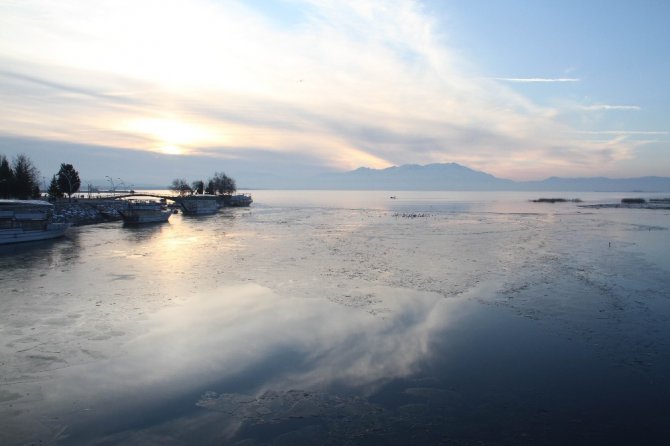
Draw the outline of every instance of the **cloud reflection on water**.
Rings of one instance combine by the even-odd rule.
[[[449,302],[434,294],[391,288],[375,289],[376,295],[382,295],[383,317],[321,299],[283,298],[264,288],[251,284],[224,288],[190,298],[187,304],[162,310],[152,317],[149,331],[123,347],[123,351],[107,360],[62,370],[58,386],[49,386],[47,401],[64,407],[68,402],[107,416],[130,409],[129,404],[162,404],[165,398],[190,396],[194,405],[204,390],[258,394],[266,390],[325,389],[332,385],[360,387],[369,386],[368,393],[378,385],[414,372],[418,362],[429,354],[429,338],[456,317]]]

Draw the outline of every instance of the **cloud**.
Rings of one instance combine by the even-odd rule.
[[[587,111],[606,111],[615,110],[632,111],[636,111],[641,110],[641,107],[637,105],[620,105],[598,104],[590,105],[579,106],[579,109]]]
[[[519,83],[552,83],[575,82],[579,82],[582,80],[578,78],[540,78],[536,77],[534,78],[495,78],[496,80],[508,82]]]
[[[17,83],[25,83],[34,85],[48,90],[59,91],[68,94],[75,94],[79,95],[90,96],[96,99],[110,99],[111,96],[99,93],[99,92],[76,86],[72,86],[28,75],[5,70],[0,70],[0,76],[10,81],[13,81]]]
[[[592,135],[669,135],[670,132],[664,131],[647,131],[625,130],[609,130],[605,131],[581,131],[577,133]]]
[[[142,1],[29,0],[0,4],[0,66],[13,67],[0,77],[0,134],[156,152],[166,151],[224,159],[244,157],[244,153],[281,153],[284,157],[318,159],[323,167],[345,169],[366,166],[379,168],[402,163],[460,162],[504,177],[521,164],[531,174],[544,175],[559,165],[569,170],[572,156],[598,164],[606,152],[628,157],[631,152],[625,141],[614,147],[575,139],[573,129],[555,119],[557,111],[537,104],[506,86],[505,82],[578,82],[576,78],[510,78],[488,79],[478,76],[470,63],[448,47],[434,20],[416,2],[363,0],[355,2],[296,0],[279,4],[294,13],[295,21],[278,21],[243,2],[206,0]]]

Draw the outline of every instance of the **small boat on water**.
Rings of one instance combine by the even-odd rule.
[[[193,195],[179,198],[178,202],[180,204],[184,214],[189,215],[203,215],[216,213],[219,209],[220,205],[215,195],[204,195]]]
[[[250,206],[253,200],[250,194],[240,194],[236,195],[232,195],[225,200],[225,205],[235,207],[246,207]]]
[[[128,200],[127,208],[118,210],[125,224],[133,224],[160,223],[167,222],[172,212],[172,211],[168,209],[164,203],[156,201],[144,200]]]
[[[0,245],[5,244],[45,240],[63,236],[70,223],[54,221],[54,204],[39,200],[24,200],[0,199]]]

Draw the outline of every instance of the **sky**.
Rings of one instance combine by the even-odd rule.
[[[283,178],[364,167],[383,168],[394,165],[456,162],[510,180],[537,180],[549,177],[607,176],[617,178],[651,175],[670,176],[670,2],[663,0],[618,1],[582,0],[321,0],[0,0],[0,153],[11,158],[21,152],[29,156],[45,176],[56,172],[61,162],[72,163],[85,181],[112,177],[127,182],[169,183],[175,177],[203,178],[224,170],[244,185],[259,176]]]

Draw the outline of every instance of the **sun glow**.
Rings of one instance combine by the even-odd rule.
[[[216,141],[216,136],[202,125],[169,119],[140,119],[133,121],[126,125],[126,129],[134,133],[143,135],[149,142],[149,148],[153,147],[153,150],[157,150],[161,153],[171,155],[184,155],[190,152],[190,150],[200,145],[206,145]]]
[[[167,146],[163,146],[159,149],[161,153],[169,155],[180,155],[184,154],[184,152],[180,147],[172,145],[165,145]]]

